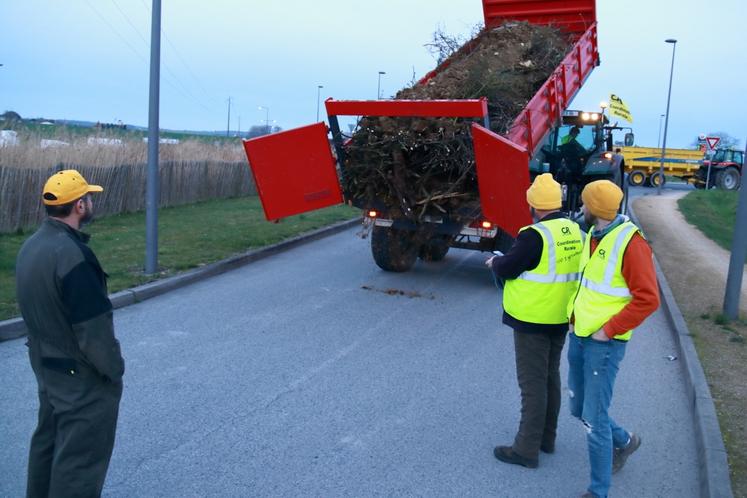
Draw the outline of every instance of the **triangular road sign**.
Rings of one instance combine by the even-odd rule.
[[[706,137],[706,141],[708,145],[709,149],[714,150],[717,146],[721,139],[720,137]]]

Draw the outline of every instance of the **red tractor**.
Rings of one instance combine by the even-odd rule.
[[[699,169],[694,178],[694,184],[696,188],[701,189],[716,187],[725,190],[738,190],[741,184],[741,178],[744,161],[743,151],[727,149],[718,149],[710,159],[704,160],[702,165]]]

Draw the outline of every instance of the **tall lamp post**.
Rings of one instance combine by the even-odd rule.
[[[320,91],[323,87],[322,85],[318,85],[317,88],[317,105],[316,122],[319,122],[319,117],[320,99]]]
[[[270,129],[269,112],[269,107],[263,106],[258,106],[258,110],[265,110],[266,112],[266,130],[268,134],[270,133]]]
[[[160,43],[161,21],[161,0],[153,0],[152,5],[151,30],[150,74],[149,95],[148,144],[147,179],[146,188],[146,239],[145,274],[150,275],[157,271],[158,263],[158,209],[160,194],[159,159],[159,112],[160,90]]]
[[[665,116],[666,115],[662,114],[660,116],[659,131],[657,141],[657,147],[661,147],[661,136],[663,120]]]
[[[380,99],[381,99],[381,95],[380,88],[381,76],[386,74],[387,73],[383,71],[379,71],[378,74],[377,96],[377,100]]]
[[[662,188],[664,181],[664,159],[665,155],[670,105],[674,62],[677,39],[665,39],[666,43],[672,44],[672,59],[671,63],[669,85],[664,125],[664,131],[662,144],[660,168],[659,169],[659,181],[657,195],[661,195]]]

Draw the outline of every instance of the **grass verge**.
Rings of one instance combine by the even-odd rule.
[[[636,212],[646,233],[650,239],[656,255],[690,331],[713,398],[728,458],[731,481],[734,496],[747,498],[747,426],[744,415],[747,411],[747,327],[742,307],[743,318],[732,322],[721,313],[725,275],[715,273],[707,261],[724,256],[695,249],[690,245],[683,246],[689,231],[677,230],[681,221],[671,220],[666,202],[655,202],[653,196],[650,201],[637,201]],[[693,191],[678,201],[678,207],[688,221],[728,251],[731,243],[731,229],[734,225],[737,196],[734,192],[712,191]]]
[[[726,191],[713,189],[692,192],[678,201],[678,207],[688,222],[695,226],[709,238],[729,252],[731,248],[738,198],[738,191]]]
[[[205,265],[248,250],[269,245],[302,233],[340,221],[360,216],[360,211],[346,206],[337,206],[284,219],[277,224],[265,221],[258,197],[245,197],[211,201],[159,210],[159,272],[155,275],[147,276],[143,274],[145,251],[145,212],[125,214],[102,218],[83,230],[93,235],[90,244],[109,276],[109,291],[114,292],[173,275],[185,270]],[[15,288],[15,257],[22,244],[33,231],[0,235],[0,320],[19,316]]]

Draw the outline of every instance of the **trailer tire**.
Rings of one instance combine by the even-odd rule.
[[[635,187],[642,186],[646,183],[646,176],[644,172],[638,171],[632,171],[628,176],[628,182],[630,185]]]
[[[432,262],[440,261],[444,259],[449,250],[449,237],[441,236],[437,236],[431,238],[420,247],[419,252],[419,257],[424,261],[434,261]]]
[[[717,174],[715,183],[719,189],[726,190],[738,190],[741,183],[741,177],[739,171],[733,167],[728,167]]]
[[[665,185],[666,181],[665,177],[661,174],[661,173],[657,172],[651,175],[649,180],[651,187],[653,187],[657,188],[661,184],[662,188]]]
[[[418,257],[419,247],[417,243],[417,234],[412,231],[396,229],[389,227],[374,226],[371,235],[371,249],[374,260],[379,267],[385,271],[400,272],[406,272],[412,267]]]

